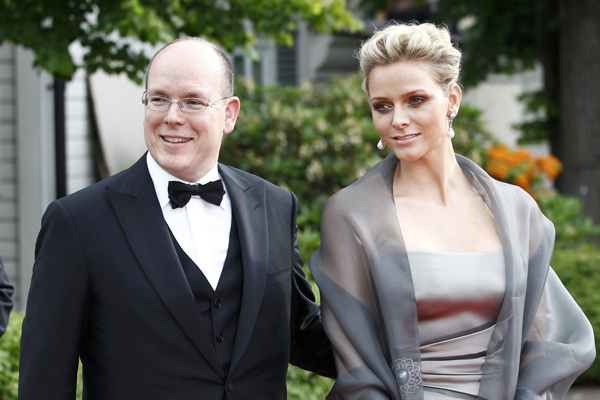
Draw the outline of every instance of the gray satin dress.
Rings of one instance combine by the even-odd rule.
[[[595,343],[591,324],[550,267],[555,232],[551,223],[540,211],[534,200],[520,188],[496,181],[472,161],[457,155],[457,160],[464,174],[493,213],[503,252],[496,255],[472,253],[439,254],[407,252],[397,219],[393,217],[397,212],[393,194],[393,179],[399,160],[391,153],[355,183],[339,191],[325,203],[321,223],[321,245],[310,260],[310,269],[321,291],[323,324],[334,348],[338,376],[327,400],[433,400],[472,399],[476,395],[478,400],[564,400],[571,383],[595,360]]]
[[[504,254],[501,250],[490,252],[407,252],[408,255],[417,303],[418,322],[422,367],[423,391],[425,400],[477,399],[485,357],[502,303],[505,290],[505,267]]]

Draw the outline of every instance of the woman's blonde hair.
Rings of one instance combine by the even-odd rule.
[[[447,28],[443,26],[439,27],[430,23],[410,23],[408,24],[397,24],[389,25],[381,30],[375,32],[362,46],[357,55],[364,78],[362,88],[368,95],[369,74],[376,66],[390,64],[402,61],[421,61],[429,64],[434,75],[443,90],[447,93],[452,86],[458,82],[462,55],[460,50],[452,44],[449,33]]]

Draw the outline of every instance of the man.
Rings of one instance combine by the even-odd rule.
[[[12,310],[13,305],[11,297],[14,292],[13,286],[9,283],[8,278],[4,270],[2,260],[0,257],[0,338],[5,333],[7,326],[9,318],[10,311]]]
[[[239,99],[233,96],[233,77],[229,60],[217,47],[201,39],[187,38],[165,46],[150,63],[146,79],[144,132],[148,153],[127,170],[75,194],[52,203],[45,214],[36,248],[36,257],[21,346],[19,399],[74,399],[78,357],[83,363],[84,399],[208,399],[285,399],[285,379],[288,362],[329,375],[334,374],[330,345],[322,330],[319,309],[304,275],[296,240],[296,199],[293,194],[252,175],[217,163],[222,136],[233,130],[240,107]],[[198,188],[171,182],[199,183],[206,186]]]

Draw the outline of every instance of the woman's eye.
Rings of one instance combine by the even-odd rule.
[[[384,103],[380,103],[373,106],[374,111],[383,112],[387,111],[391,109],[391,106],[388,104]]]
[[[409,104],[413,105],[417,105],[420,104],[425,101],[425,99],[421,97],[413,97],[409,99]]]

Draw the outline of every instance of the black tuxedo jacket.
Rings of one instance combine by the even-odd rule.
[[[14,291],[13,286],[9,283],[8,278],[4,270],[3,264],[0,258],[0,338],[4,333],[7,326],[10,312],[13,306],[12,302],[11,297]]]
[[[323,332],[319,310],[310,287],[304,276],[296,239],[297,200],[292,193],[245,172],[222,165],[218,168],[227,186],[239,232],[244,277],[242,302],[230,370],[226,373],[219,362],[210,333],[203,323],[179,260],[160,208],[144,156],[128,170],[50,204],[44,216],[36,248],[36,258],[21,342],[19,400],[74,399],[78,357],[82,360],[84,375],[84,399],[110,400],[186,399],[286,399],[285,379],[288,362],[329,375],[334,374],[331,347]]]

